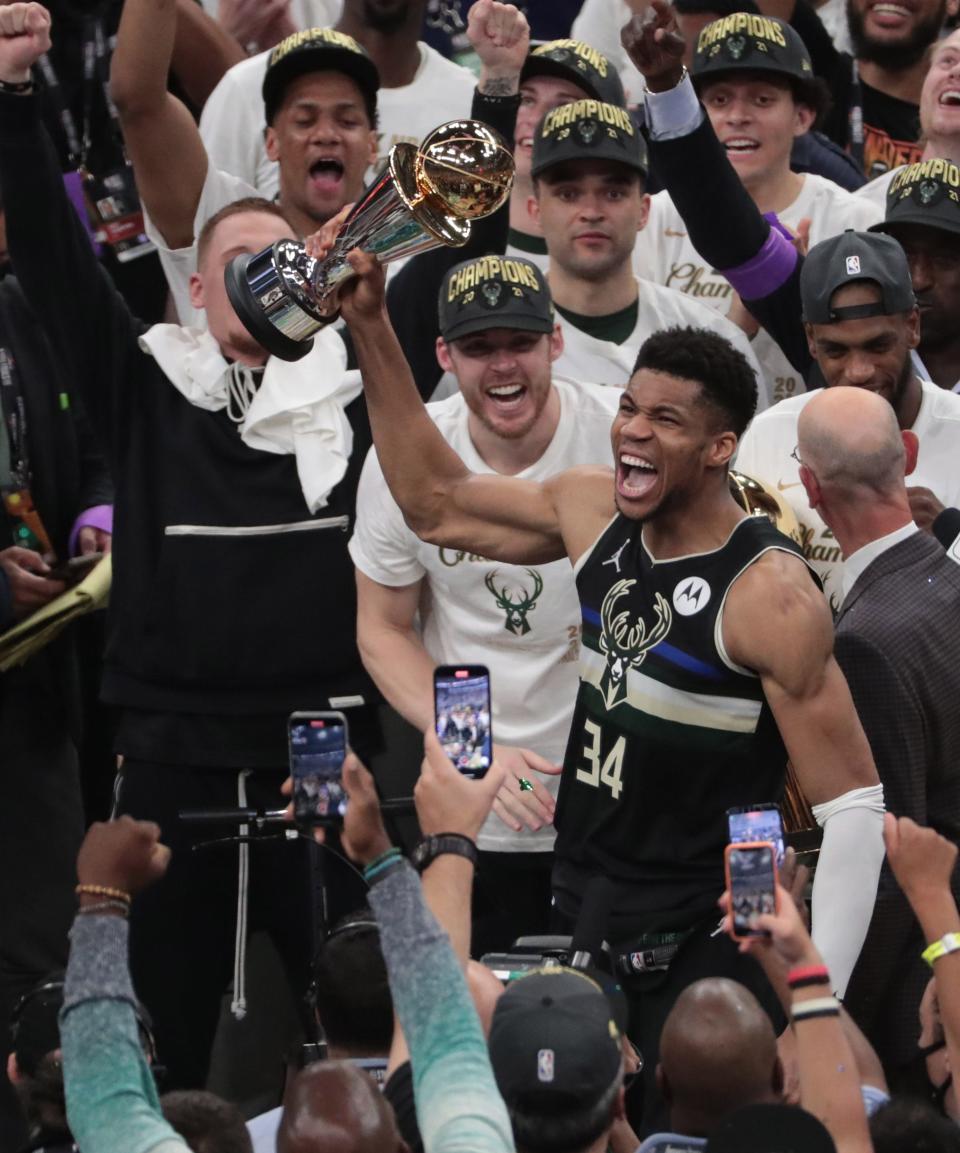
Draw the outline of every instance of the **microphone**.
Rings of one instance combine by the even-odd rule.
[[[250,823],[260,825],[286,823],[285,810],[266,811],[250,808],[213,808],[209,809],[199,809],[181,810],[178,815],[181,822],[193,824],[219,824],[238,825]]]

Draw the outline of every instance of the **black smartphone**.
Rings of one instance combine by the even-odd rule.
[[[492,743],[490,680],[488,668],[480,665],[438,666],[434,672],[435,729],[442,747],[453,765],[463,774],[479,780],[486,774],[492,762]]]
[[[103,558],[105,554],[100,552],[73,557],[62,564],[54,566],[46,575],[46,579],[64,582],[71,586],[82,581]]]
[[[728,827],[728,839],[730,843],[761,842],[771,842],[775,845],[778,868],[782,866],[785,849],[784,834],[780,810],[776,803],[759,803],[752,805],[727,809]]]
[[[348,750],[348,728],[344,714],[336,711],[320,712],[303,712],[292,713],[288,719],[288,746],[290,771],[293,783],[294,817],[298,825],[338,825],[342,823],[347,802],[342,780],[342,766]]]
[[[726,879],[731,901],[731,921],[730,934],[736,940],[767,935],[756,924],[758,916],[778,911],[776,852],[774,843],[767,841],[728,845],[725,851]]]

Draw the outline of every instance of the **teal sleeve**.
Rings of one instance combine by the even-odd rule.
[[[68,1122],[77,1145],[85,1153],[188,1153],[188,1147],[161,1115],[155,1083],[144,1056],[134,1006],[136,1002],[127,962],[128,923],[124,917],[83,915],[76,918],[71,934],[71,946],[60,1025]]]
[[[513,1153],[514,1146],[508,1114],[495,1082],[484,1037],[461,969],[447,936],[427,908],[419,880],[406,862],[395,867],[372,887],[369,900],[376,914],[395,1007],[411,1056],[418,1121],[426,1153]]]

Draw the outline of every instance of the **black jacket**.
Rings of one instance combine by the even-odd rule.
[[[56,159],[32,97],[0,94],[0,166],[12,257],[24,289],[59,355],[74,366],[77,382],[107,454],[116,481],[114,571],[103,693],[108,702],[145,712],[228,717],[270,713],[271,732],[280,716],[295,708],[326,707],[329,695],[375,694],[355,648],[355,575],[347,550],[359,472],[372,437],[362,396],[347,408],[355,442],[347,473],[318,517],[311,516],[305,503],[293,458],[247,448],[225,412],[212,413],[190,405],[137,343],[143,327],[130,313],[99,266],[63,190]]]

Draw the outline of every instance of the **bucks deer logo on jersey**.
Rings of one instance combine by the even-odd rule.
[[[485,578],[485,585],[494,597],[497,604],[506,614],[505,629],[517,636],[523,636],[531,631],[531,626],[527,619],[527,614],[535,610],[538,599],[543,590],[543,579],[535,569],[527,569],[526,572],[533,581],[533,590],[528,590],[524,584],[512,588],[504,582],[498,591],[495,583],[498,570],[488,573]],[[513,593],[517,594],[515,599]]]
[[[663,640],[670,630],[672,619],[670,605],[660,593],[656,593],[655,604],[656,622],[649,631],[643,619],[638,617],[631,620],[628,608],[616,613],[616,602],[627,595],[636,582],[632,579],[621,579],[611,586],[604,598],[601,608],[602,629],[599,646],[606,657],[606,664],[600,685],[607,709],[611,709],[626,698],[628,669],[638,668],[645,659],[647,652]]]

